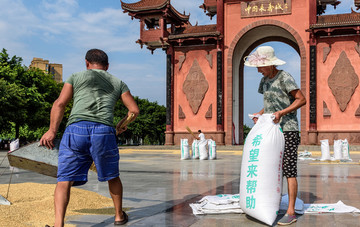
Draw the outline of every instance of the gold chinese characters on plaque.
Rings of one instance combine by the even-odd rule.
[[[272,15],[276,15],[291,14],[291,0],[253,0],[255,1],[247,2],[241,2],[241,16],[242,18],[249,17],[268,16]]]

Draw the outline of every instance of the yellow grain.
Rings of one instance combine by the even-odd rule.
[[[25,226],[44,226],[47,224],[51,226],[54,224],[54,194],[55,184],[23,183],[20,184],[11,184],[9,194],[7,199],[13,204],[9,205],[0,205],[0,226],[16,226],[20,227]],[[71,190],[71,197],[66,214],[67,216],[76,215],[81,215],[102,214],[113,215],[114,213],[113,204],[111,199],[100,195],[96,193],[73,187]],[[5,197],[8,189],[8,184],[0,184],[0,194]],[[70,227],[75,226],[67,224],[66,227]]]

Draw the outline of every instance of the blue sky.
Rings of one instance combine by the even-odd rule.
[[[154,101],[162,105],[166,104],[165,59],[165,53],[161,50],[156,50],[153,55],[145,47],[141,49],[135,42],[139,37],[139,23],[137,19],[132,20],[128,15],[122,12],[120,0],[0,0],[0,49],[5,48],[11,56],[15,55],[23,58],[23,64],[29,66],[33,57],[46,59],[53,63],[63,64],[63,79],[66,80],[72,73],[85,70],[84,56],[87,50],[93,48],[100,48],[108,53],[110,61],[109,72],[126,82],[134,95]],[[245,114],[256,112],[262,108],[262,96],[257,93],[257,86],[262,76],[255,69],[246,67],[245,76]],[[190,23],[200,25],[216,23],[216,18],[210,19],[199,7],[204,0],[171,0],[172,5],[180,12],[191,13]],[[288,45],[281,43],[271,43],[275,49],[278,57],[287,61],[287,64],[279,68],[289,71],[294,77],[300,83],[300,60],[298,54]],[[342,0],[336,11],[349,13],[354,0]],[[333,7],[328,6],[327,13],[333,13]],[[245,124],[252,126],[251,122],[245,117]],[[131,0],[123,0],[127,2],[138,2]]]

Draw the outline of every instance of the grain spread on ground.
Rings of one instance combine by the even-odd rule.
[[[24,183],[19,184],[11,184],[7,200],[11,201],[11,205],[0,205],[0,226],[15,226],[19,227],[24,226],[44,226],[47,224],[51,226],[54,224],[54,194],[55,184]],[[114,210],[111,198],[108,198],[93,192],[73,187],[71,190],[71,196],[67,211],[66,216],[79,215],[89,215],[93,214],[114,215]],[[0,184],[0,194],[4,197],[6,196],[9,184]],[[75,226],[67,224],[66,227]]]

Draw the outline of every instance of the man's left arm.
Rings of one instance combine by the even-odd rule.
[[[72,98],[73,94],[73,87],[70,83],[65,83],[61,92],[58,98],[54,103],[51,110],[50,117],[50,125],[49,129],[42,137],[40,141],[40,145],[45,146],[50,149],[54,148],[53,140],[55,139],[57,131],[62,120],[66,106]]]
[[[300,89],[297,89],[290,92],[290,93],[295,99],[293,103],[286,108],[282,110],[278,111],[274,113],[275,116],[274,123],[278,123],[280,121],[281,117],[300,108],[301,107],[306,104],[306,99]]]

